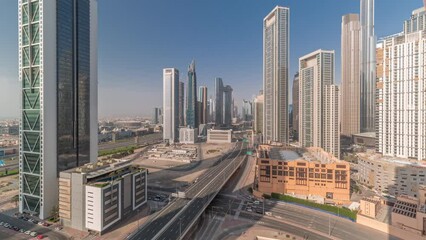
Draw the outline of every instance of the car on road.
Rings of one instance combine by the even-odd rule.
[[[48,223],[43,223],[42,225],[45,227],[49,227],[51,225]]]

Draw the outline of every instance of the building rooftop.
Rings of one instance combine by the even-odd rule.
[[[336,158],[331,154],[326,152],[321,148],[315,147],[304,148],[292,147],[279,147],[271,145],[259,145],[257,152],[259,158],[270,159],[274,160],[291,161],[301,160],[310,161],[321,162],[322,164],[335,163],[342,162]]]
[[[366,133],[361,133],[353,134],[353,136],[362,137],[364,137],[375,138],[376,136],[375,132],[364,132]]]
[[[358,156],[362,159],[366,159],[374,161],[386,162],[392,164],[403,166],[421,167],[424,168],[426,167],[426,161],[411,160],[409,159],[399,157],[387,156],[377,153],[373,151],[369,151],[361,153],[357,153],[357,157]]]

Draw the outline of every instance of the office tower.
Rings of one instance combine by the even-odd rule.
[[[159,108],[154,108],[153,112],[152,123],[154,124],[158,124],[159,122]]]
[[[233,102],[232,93],[233,89],[232,88],[230,85],[226,85],[226,87],[224,87],[224,105],[223,107],[224,111],[223,116],[224,114],[224,119],[223,121],[225,126],[230,127],[232,123],[232,100]]]
[[[293,102],[292,107],[292,120],[293,136],[293,140],[298,140],[299,118],[299,73],[296,73],[294,77],[292,91],[292,98]]]
[[[214,119],[215,115],[214,108],[215,110],[215,106],[214,101],[210,95],[210,97],[208,101],[208,122],[212,122],[216,119]]]
[[[220,126],[223,125],[223,103],[224,105],[223,96],[223,90],[224,88],[222,78],[215,78],[215,120],[216,126]]]
[[[184,100],[184,82],[179,81],[179,113],[178,111],[179,118],[179,126],[185,126],[185,121]]]
[[[201,118],[199,120],[201,125],[202,124],[206,124],[208,121],[208,106],[207,91],[207,87],[205,86],[200,86],[199,91],[199,99],[202,104],[200,115]]]
[[[376,37],[374,31],[374,0],[361,0],[360,23],[360,47],[361,51],[360,56],[360,83],[361,91],[360,93],[361,97],[360,106],[360,128],[361,132],[375,132],[375,107],[376,67]]]
[[[19,177],[19,211],[29,213],[44,219],[50,215],[53,208],[58,205],[59,192],[58,185],[59,172],[97,160],[97,135],[98,131],[97,114],[97,0],[75,1],[32,1],[18,0],[19,14],[19,78],[21,86],[21,124],[20,128]]]
[[[264,123],[263,138],[265,143],[272,142],[288,143],[289,136],[288,131],[288,92],[289,58],[289,41],[290,29],[289,25],[290,9],[278,6],[271,11],[265,18],[263,24],[263,60],[264,64],[263,75],[264,103]]]
[[[341,121],[342,135],[350,137],[354,134],[360,133],[360,40],[360,29],[359,14],[347,14],[342,17],[341,34],[341,43],[342,89],[342,99],[341,107],[342,117]]]
[[[187,87],[186,118],[186,125],[191,128],[198,128],[198,123],[199,125],[198,118],[197,97],[197,85],[195,67],[195,60],[194,62],[193,60],[188,69],[188,83]]]
[[[175,68],[164,68],[163,71],[163,140],[168,142],[173,143],[179,140],[179,112],[179,71]]]
[[[263,93],[257,96],[254,101],[254,126],[253,124],[254,132],[257,133],[262,133],[263,129],[263,105],[264,97]]]
[[[335,107],[338,107],[338,101],[336,101],[336,95],[338,95],[338,90],[333,87],[329,88],[334,84],[334,51],[318,50],[304,56],[299,59],[299,141],[302,147],[319,147],[339,158],[336,144],[341,141],[335,141],[335,133],[340,131],[339,126],[339,120],[336,116]],[[340,138],[340,134],[336,137]]]
[[[201,124],[202,117],[203,115],[202,116],[203,110],[203,103],[201,101],[197,101],[197,112],[198,114],[197,119],[199,119],[199,123]]]
[[[378,123],[376,135],[377,139],[377,151],[387,156],[393,156],[418,160],[426,160],[426,96],[425,92],[426,86],[426,76],[424,69],[426,54],[426,38],[423,31],[417,31],[405,34],[403,33],[384,38],[378,45],[377,50],[377,112]],[[419,15],[425,15],[424,8],[413,11],[412,19]]]
[[[328,152],[335,156],[336,158],[340,159],[340,130],[339,132],[340,126],[340,96],[339,87],[336,85],[325,85],[324,88],[324,104],[325,114],[326,118],[324,122],[324,132],[323,149]]]
[[[243,98],[242,111],[242,120],[245,121],[251,121],[252,119],[252,102],[248,100],[244,100]]]

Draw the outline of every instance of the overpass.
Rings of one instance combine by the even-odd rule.
[[[197,182],[190,186],[185,192],[186,199],[178,198],[174,200],[164,208],[158,212],[146,223],[139,230],[132,234],[129,238],[133,240],[140,239],[182,239],[195,223],[231,176],[246,158],[246,147],[247,143],[238,142],[230,152],[219,159],[217,164],[213,166],[200,177]]]

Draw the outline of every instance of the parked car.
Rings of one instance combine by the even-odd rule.
[[[39,235],[38,234],[37,239],[43,239],[45,237],[43,235]]]
[[[34,237],[37,236],[37,232],[32,232],[31,231],[30,236]]]
[[[4,222],[0,222],[0,226],[3,226],[5,223]]]
[[[28,230],[28,231],[23,232],[28,235],[32,234],[30,233],[32,232]]]
[[[24,229],[20,229],[19,231],[20,233],[24,233],[26,231]]]
[[[47,223],[43,223],[44,228],[45,227],[49,227],[51,225]]]

